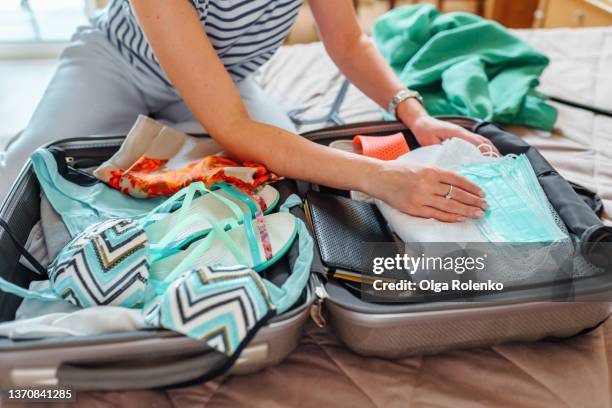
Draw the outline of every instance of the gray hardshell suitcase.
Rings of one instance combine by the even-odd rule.
[[[261,328],[235,361],[230,361],[218,352],[214,352],[203,343],[170,331],[152,330],[91,336],[24,340],[13,340],[0,337],[0,389],[20,387],[57,386],[78,389],[110,390],[155,388],[187,384],[206,380],[224,372],[229,367],[230,374],[247,374],[281,362],[297,345],[314,298],[314,280],[308,286],[300,301],[291,310],[270,320]],[[7,222],[23,246],[29,234],[40,217],[40,187],[29,162],[22,171],[0,210],[0,217]],[[110,157],[122,143],[123,137],[95,137],[66,140],[51,144],[65,150],[70,164],[90,167]],[[19,263],[19,254],[4,230],[0,229],[0,274],[6,279],[25,288],[33,280],[42,278]],[[22,299],[17,297],[0,291],[0,321],[11,321]],[[281,199],[292,192],[281,189]],[[295,209],[294,216],[304,216],[300,209]],[[286,274],[289,270],[289,260],[283,260],[287,263]],[[283,279],[276,274],[275,279]]]
[[[534,341],[546,338],[563,338],[573,336],[600,325],[611,314],[612,275],[604,271],[568,283],[552,281],[541,287],[530,287],[472,301],[436,301],[395,304],[380,304],[363,301],[359,294],[335,280],[318,279],[322,283],[317,289],[318,299],[313,308],[313,318],[320,326],[329,322],[338,338],[353,351],[361,355],[389,358],[401,358],[417,354],[431,354],[453,349],[490,346],[504,342]],[[495,125],[466,118],[448,117],[444,119],[497,141],[505,142],[507,152],[520,153],[530,148],[528,155],[547,194],[552,201],[551,195],[563,195],[559,202],[566,203],[577,197],[569,197],[574,191],[556,191],[562,183],[567,184],[536,151],[518,138],[508,134]],[[596,249],[598,242],[612,242],[612,233],[609,227],[604,227],[596,216],[593,208],[574,208],[561,206],[555,210],[566,217],[571,235],[581,241],[581,253],[597,261],[597,252],[605,254],[601,263],[609,265],[612,249],[608,244]],[[378,122],[332,128],[308,133],[303,136],[322,144],[328,144],[336,140],[351,139],[356,135],[384,135],[403,132],[411,145],[412,134],[401,124],[396,122]],[[319,258],[314,267],[316,275],[326,275],[328,271]],[[556,301],[567,300],[567,287],[571,288],[572,301]],[[347,195],[346,192],[333,190],[328,192]],[[318,190],[324,187],[311,186]]]

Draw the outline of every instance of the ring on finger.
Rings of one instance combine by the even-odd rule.
[[[448,200],[448,199],[452,199],[453,195],[453,192],[454,188],[452,184],[448,185],[450,186],[449,190],[444,197],[444,198]]]

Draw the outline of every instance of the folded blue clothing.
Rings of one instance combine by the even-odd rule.
[[[31,159],[35,173],[44,192],[50,204],[61,217],[72,238],[94,224],[114,218],[137,218],[148,213],[163,202],[167,197],[159,197],[147,199],[137,199],[121,193],[101,182],[94,177],[66,166],[65,155],[60,149],[50,149],[42,148],[34,152]]]

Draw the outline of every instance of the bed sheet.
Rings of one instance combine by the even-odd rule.
[[[299,346],[284,363],[251,375],[229,377],[191,388],[163,391],[79,393],[78,406],[89,407],[125,406],[139,407],[432,407],[611,407],[612,320],[590,333],[560,342],[541,342],[530,344],[505,344],[486,349],[456,351],[434,356],[423,356],[394,361],[360,357],[350,352],[337,341],[328,328],[320,328],[309,322]],[[541,91],[612,109],[612,28],[569,30],[524,30],[516,33],[551,57],[551,65],[542,78]],[[604,198],[606,222],[612,223],[612,119],[556,104],[560,113],[558,125],[553,132],[511,129],[523,135],[542,152],[565,177],[595,190]],[[257,78],[273,97],[288,110],[298,107],[307,107],[305,115],[311,118],[325,115],[340,85],[340,78],[320,44],[283,47]],[[380,119],[380,111],[373,103],[352,87],[340,112],[346,122]]]
[[[612,28],[588,28],[583,29],[514,30],[515,34],[548,56],[552,62],[541,78],[540,91],[550,96],[556,96],[612,110]],[[551,133],[527,128],[509,127],[514,133],[522,135],[531,143],[540,149],[547,158],[566,178],[598,192],[612,211],[612,136],[612,119],[553,102],[559,113],[557,125]],[[278,104],[288,111],[298,108],[306,109],[298,118],[312,119],[324,117],[329,111],[344,79],[328,57],[321,43],[282,47],[269,63],[257,73],[257,80]],[[380,107],[351,85],[338,114],[345,123],[373,120],[383,119]],[[333,123],[320,123],[298,127],[301,132],[332,125]],[[604,216],[606,223],[612,223],[612,213],[607,211]]]

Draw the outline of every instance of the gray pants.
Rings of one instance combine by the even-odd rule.
[[[90,28],[81,28],[74,37],[72,42],[61,55],[59,66],[33,116],[26,129],[9,147],[6,152],[0,154],[0,203],[22,167],[32,152],[41,146],[60,139],[105,134],[126,134],[139,114],[151,115],[159,120],[186,132],[203,132],[202,128],[175,90],[166,86],[158,79],[131,66],[107,40],[105,34]],[[254,120],[273,125],[295,132],[295,128],[285,112],[276,105],[252,79],[248,78],[236,84],[248,111]]]

